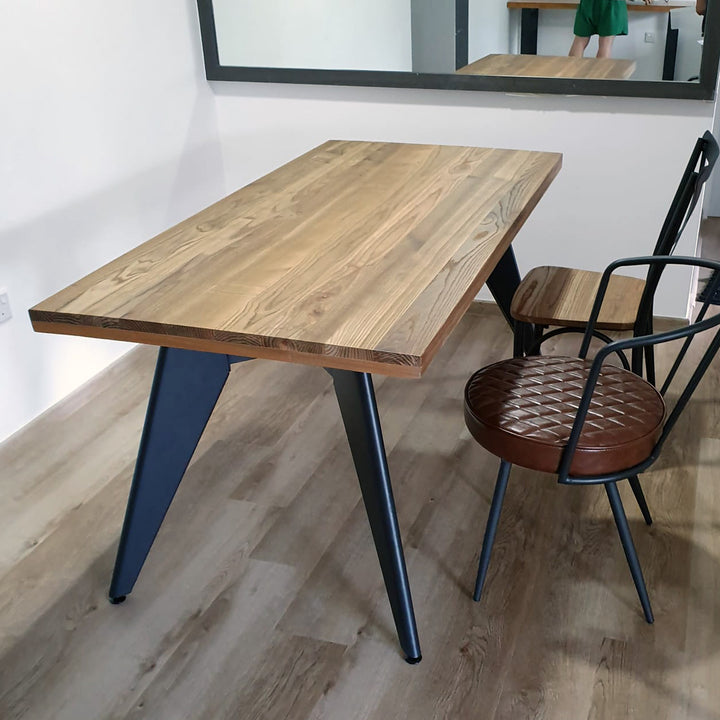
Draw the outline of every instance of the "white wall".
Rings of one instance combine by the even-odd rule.
[[[489,54],[502,54],[519,52],[519,45],[514,37],[519,31],[519,23],[520,11],[509,11],[507,7],[507,0],[469,0],[468,54],[470,63]],[[514,32],[511,37],[511,18],[517,25],[517,29],[512,25]]]
[[[599,270],[614,258],[650,251],[695,141],[712,123],[713,103],[682,101],[549,96],[539,97],[514,97],[498,94],[358,88],[337,88],[215,83],[230,190],[241,186],[329,138],[439,143],[559,151],[564,153],[564,168],[526,224],[515,245],[522,272],[537,264],[562,264]],[[679,278],[656,305],[659,315],[686,316],[690,277]],[[680,251],[694,253],[698,221],[687,228]]]
[[[0,32],[0,57],[4,68],[22,68],[5,74],[0,130],[4,143],[0,168],[0,286],[7,285],[16,317],[0,326],[0,440],[11,433],[123,353],[125,344],[32,333],[26,312],[31,305],[212,201],[329,138],[367,139],[481,145],[563,151],[564,169],[519,234],[515,246],[522,271],[535,264],[557,262],[597,269],[614,257],[644,252],[651,246],[695,137],[711,125],[712,104],[700,102],[563,97],[512,97],[499,94],[359,88],[204,83],[193,0],[115,1],[99,4],[86,0],[70,0],[57,6],[36,1],[8,5]],[[663,314],[685,315],[690,281],[681,277],[657,309]],[[689,227],[681,251],[693,251],[698,226]]]
[[[703,216],[720,217],[720,173],[714,173],[708,183],[709,187],[706,193],[705,201],[703,207]],[[715,113],[713,121],[713,132],[716,138],[720,138],[720,102],[715,107]]]
[[[243,66],[305,68],[324,68],[408,71],[412,70],[410,0],[306,0],[300,3],[293,0],[214,0],[213,5],[218,33],[218,45],[221,64]]]
[[[701,61],[703,47],[699,43],[701,36],[702,18],[695,13],[694,2],[690,8],[672,12],[672,25],[679,30],[679,42],[676,60],[676,70],[675,79],[679,81],[686,81],[691,78],[698,75]]]
[[[456,69],[456,0],[411,0],[412,42],[412,71],[422,73],[454,73]]]
[[[224,174],[213,96],[204,78],[194,0],[106,0],[69,0],[59,3],[25,0],[21,3],[4,3],[0,34],[0,64],[3,78],[0,120],[0,285],[8,288],[14,317],[0,326],[0,441],[128,350],[131,345],[33,333],[26,309],[109,260],[154,235],[224,194]]]

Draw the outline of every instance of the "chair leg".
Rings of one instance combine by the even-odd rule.
[[[638,477],[639,476],[635,475],[628,479],[645,521],[647,525],[652,525],[652,518]]]
[[[517,358],[524,357],[527,343],[530,333],[530,324],[519,321],[515,321],[513,333],[513,357]]]
[[[645,583],[622,503],[615,481],[604,484],[626,557],[647,622],[652,624],[654,619]]]
[[[646,378],[652,385],[656,385],[655,363],[654,358],[654,350],[653,346],[645,346],[645,353]]]
[[[473,599],[479,601],[487,573],[490,557],[504,498],[511,467],[511,463],[501,460],[498,476],[492,500],[481,552]]]
[[[537,324],[534,326],[533,337],[533,349],[536,351],[532,354],[541,355],[541,343],[544,334],[548,327],[547,325]]]
[[[538,356],[542,354],[541,350],[541,346],[545,338],[545,331],[549,327],[546,325],[534,325],[527,323],[525,325],[527,329],[526,338],[530,338],[526,342],[524,350],[524,356]],[[518,355],[516,351],[515,357],[520,357],[523,355]]]

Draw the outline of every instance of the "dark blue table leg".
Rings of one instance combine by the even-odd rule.
[[[510,327],[513,331],[515,340],[514,355],[518,357],[523,356],[532,343],[533,335],[533,326],[528,323],[517,323],[510,314],[510,309],[513,296],[521,280],[512,245],[510,245],[487,280],[487,285]]]
[[[386,457],[371,375],[366,373],[327,369],[333,379],[335,389],[377,552],[400,643],[409,664],[421,661],[421,655],[414,612]]]
[[[121,602],[132,589],[228,376],[231,363],[247,359],[227,355],[161,347],[159,353],[137,460],[109,594],[111,602]]]

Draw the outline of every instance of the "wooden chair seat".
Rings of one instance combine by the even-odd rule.
[[[591,365],[590,361],[578,358],[533,356],[502,361],[477,371],[467,383],[464,402],[466,424],[474,438],[489,451],[513,464],[540,471],[557,473],[563,452],[568,442]],[[613,473],[641,462],[649,456],[661,433],[665,416],[665,404],[659,392],[649,383],[633,373],[607,364],[601,371],[570,470],[574,476],[593,476]]]
[[[511,316],[520,321],[543,326],[555,326],[584,328],[588,322],[602,273],[562,267],[543,266],[532,269],[521,282],[513,297],[511,308]],[[644,279],[616,275],[612,277],[596,325],[598,330],[632,330],[645,286]]]

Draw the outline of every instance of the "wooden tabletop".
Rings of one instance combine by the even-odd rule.
[[[513,76],[596,79],[628,79],[636,69],[636,62],[632,60],[605,58],[581,58],[562,56],[517,55],[491,54],[460,69],[456,72],[464,74],[500,76]]]
[[[507,2],[507,7],[513,9],[573,9],[577,8],[579,4],[578,0],[554,0],[550,1],[542,0],[511,0]],[[665,12],[690,6],[683,4],[669,4],[657,1],[648,6],[643,3],[633,2],[627,2],[628,10],[632,12]]]
[[[343,369],[411,377],[420,375],[471,302],[561,167],[561,154],[511,150],[369,142],[329,141],[147,242],[30,309],[34,330],[288,361]]]

